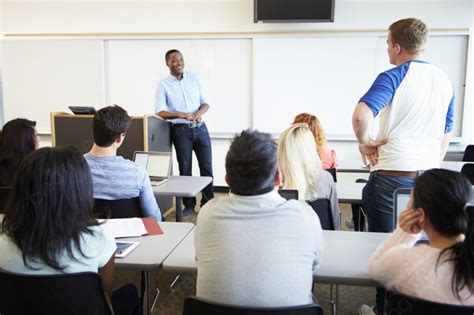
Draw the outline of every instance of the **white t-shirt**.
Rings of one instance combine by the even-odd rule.
[[[65,251],[59,262],[66,268],[62,271],[56,270],[40,261],[36,262],[27,261],[32,268],[24,265],[21,251],[13,241],[6,234],[0,234],[0,264],[0,268],[12,272],[22,274],[40,274],[45,275],[69,273],[88,272],[98,272],[99,268],[105,266],[115,252],[116,248],[115,238],[104,231],[101,226],[93,226],[89,228],[93,231],[93,234],[83,233],[81,237],[81,249],[85,256],[81,255],[77,247],[73,246],[73,252],[75,259],[71,259]]]
[[[444,134],[452,131],[453,127],[454,103],[454,92],[452,84],[446,74],[438,68],[426,62],[412,60],[387,71],[379,75],[369,90],[360,100],[370,108],[375,116],[380,115],[380,126],[377,139],[387,139],[388,143],[379,147],[379,159],[373,170],[389,170],[410,171],[423,170],[440,167],[441,145]]]

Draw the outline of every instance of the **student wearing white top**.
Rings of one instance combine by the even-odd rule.
[[[373,278],[390,289],[410,296],[440,303],[474,306],[474,237],[474,208],[466,206],[471,194],[471,184],[465,176],[457,172],[441,169],[432,169],[423,173],[416,181],[409,200],[408,208],[399,215],[399,227],[377,250],[369,261],[369,271]],[[420,237],[421,229],[425,232],[429,240],[428,244],[413,246]]]
[[[134,286],[128,285],[112,293],[112,286],[116,245],[113,237],[107,234],[92,216],[93,203],[92,190],[92,181],[88,165],[80,152],[71,147],[61,147],[57,148],[42,148],[27,156],[18,169],[14,180],[11,201],[7,208],[2,224],[2,232],[0,236],[0,268],[14,273],[43,275],[86,272],[97,272],[103,280],[106,292],[112,301],[116,314],[139,314],[140,310],[137,292]]]
[[[363,206],[367,214],[368,226],[370,232],[388,232],[393,230],[393,192],[399,188],[411,188],[416,176],[423,170],[439,167],[447,149],[453,127],[454,95],[453,86],[446,74],[438,68],[420,59],[428,36],[427,26],[420,19],[410,18],[397,21],[390,26],[387,41],[387,51],[390,61],[395,67],[380,74],[367,92],[359,101],[352,118],[354,131],[358,141],[360,152],[365,160],[371,164],[371,173],[362,194]],[[379,130],[375,140],[368,136],[375,116],[380,116]],[[384,301],[384,292],[379,290],[377,296],[377,312],[382,312]]]

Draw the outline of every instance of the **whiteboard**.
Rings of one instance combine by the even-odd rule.
[[[182,52],[185,62],[185,70],[195,72],[200,76],[210,104],[210,110],[203,116],[211,133],[234,133],[249,127],[251,122],[251,39],[222,39],[130,40],[109,40],[106,44],[108,59],[106,66],[108,82],[108,103],[121,105],[134,115],[141,115],[154,112],[155,106],[155,91],[160,80],[170,74],[165,62],[165,53],[171,49],[177,49]]]
[[[371,35],[363,36],[344,36],[287,37],[255,38],[254,43],[254,86],[253,123],[256,128],[273,133],[281,133],[292,121],[295,116],[302,112],[309,112],[319,117],[327,134],[332,138],[354,138],[351,120],[353,111],[359,99],[363,96],[379,73],[394,66],[389,64],[386,49],[386,36]],[[457,96],[454,135],[461,137],[468,39],[468,35],[440,35],[430,37],[426,49],[425,59],[445,70],[453,82]]]
[[[19,117],[23,117],[37,121],[38,131],[42,133],[50,133],[50,113],[57,111],[66,111],[68,106],[72,105],[79,106],[91,106],[102,107],[104,103],[103,44],[101,40],[68,40],[34,41],[23,40],[19,41],[4,41],[3,46],[3,60],[4,122]]]

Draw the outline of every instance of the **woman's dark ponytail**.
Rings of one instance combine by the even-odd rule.
[[[451,259],[454,263],[454,272],[452,280],[452,289],[458,299],[463,300],[459,293],[466,287],[471,293],[471,295],[474,294],[474,205],[466,205],[464,210],[467,218],[467,228],[465,234],[465,238],[464,242],[458,243],[447,249],[443,250],[443,252],[451,249],[452,254]]]

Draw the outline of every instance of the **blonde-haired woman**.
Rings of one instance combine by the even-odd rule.
[[[307,124],[303,123],[298,123],[291,126],[283,132],[279,140],[277,152],[278,154],[278,168],[283,177],[283,188],[290,189],[298,189],[300,200],[311,201],[318,199],[329,199],[331,206],[335,229],[340,229],[339,207],[335,184],[332,175],[328,172],[322,169],[321,161],[316,151],[316,145],[311,131]]]
[[[322,164],[322,169],[329,169],[334,168],[335,170],[338,166],[337,158],[335,151],[328,148],[326,144],[326,138],[324,130],[320,121],[317,117],[308,113],[302,113],[297,115],[294,119],[293,123],[306,123],[314,136],[314,140],[316,143],[317,152]]]

